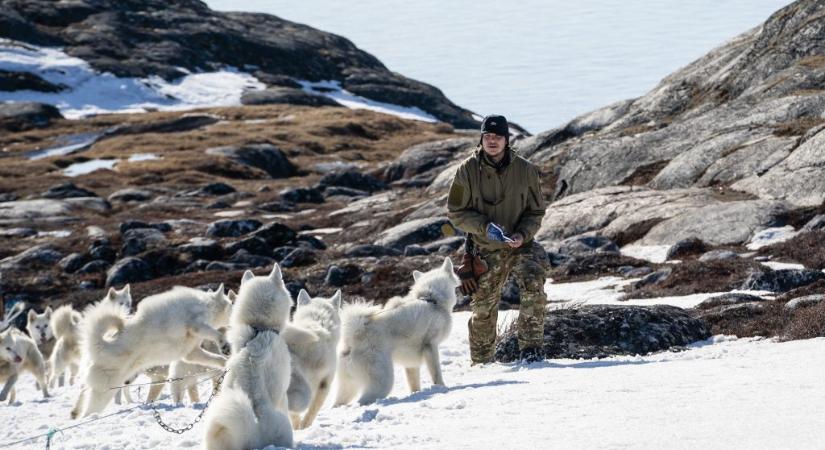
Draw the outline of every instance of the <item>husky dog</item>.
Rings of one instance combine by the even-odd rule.
[[[288,326],[289,313],[293,302],[284,284],[280,268],[276,263],[269,276],[254,276],[250,270],[244,273],[231,319],[228,339],[232,348],[232,355],[227,364],[227,371],[221,392],[217,395],[207,413],[204,442],[204,449],[238,449],[261,448],[270,445],[292,447],[293,443],[292,427],[287,416],[287,390],[290,379],[290,355],[285,340],[296,341],[310,341],[315,337],[311,334]]]
[[[163,293],[147,297],[140,303],[135,314],[129,317],[123,307],[112,302],[101,302],[86,309],[81,326],[83,365],[85,372],[85,385],[71,414],[72,418],[83,417],[103,410],[115,394],[111,388],[121,386],[133,376],[151,367],[170,363],[180,359],[219,368],[226,362],[226,357],[204,351],[199,344],[204,339],[220,339],[219,327],[227,324],[232,305],[224,294],[223,284],[216,292],[206,292],[184,287],[176,287]]]
[[[26,328],[30,337],[34,340],[44,359],[48,360],[53,350],[56,340],[51,327],[50,321],[53,311],[51,307],[47,307],[43,313],[37,314],[34,309],[29,310],[27,317],[27,323]]]
[[[80,359],[80,344],[79,323],[82,315],[69,304],[58,307],[51,316],[50,325],[56,339],[54,347],[49,360],[49,380],[50,386],[54,386],[55,382],[59,380],[58,386],[64,386],[64,372],[69,368],[69,384],[73,384],[78,371]],[[112,296],[112,291],[108,294]]]
[[[419,368],[423,361],[428,369],[434,384],[444,385],[440,364],[438,346],[449,334],[451,327],[451,312],[456,302],[455,290],[461,282],[454,273],[451,260],[448,256],[439,268],[424,273],[413,271],[414,283],[407,296],[391,298],[384,307],[361,302],[346,305],[342,311],[342,341],[339,351],[338,387],[336,405],[348,404],[360,393],[359,404],[367,404],[386,397],[390,392],[393,385],[393,362],[405,367],[409,388],[414,392],[420,390],[420,379]]]
[[[42,356],[35,343],[31,338],[16,329],[12,328],[0,334],[0,381],[4,381],[5,385],[0,393],[0,401],[4,401],[8,396],[10,404],[14,402],[16,394],[14,387],[20,372],[24,370],[32,373],[35,377],[43,394],[44,398],[49,396],[46,379],[46,366]]]
[[[195,403],[199,402],[198,383],[200,382],[198,375],[203,375],[205,379],[211,368],[201,365],[188,363],[182,360],[171,363],[169,367],[169,378],[175,380],[169,382],[172,398],[175,403],[182,403],[184,392],[187,393],[191,402]],[[230,352],[229,344],[225,337],[227,330],[226,326],[218,329],[224,337],[218,342],[210,341],[203,341],[201,345],[203,349],[214,353],[229,356]],[[213,378],[213,389],[217,387],[217,379]],[[231,295],[230,299],[235,297]]]
[[[339,312],[343,298],[339,289],[330,299],[320,297],[312,298],[302,288],[297,298],[297,308],[292,320],[292,324],[313,333],[318,337],[316,341],[302,344],[286,341],[292,358],[293,374],[288,393],[289,407],[294,428],[301,429],[309,427],[326,399],[334,378],[337,362],[337,347],[340,336],[340,319]],[[301,420],[300,415],[305,409],[306,413]]]

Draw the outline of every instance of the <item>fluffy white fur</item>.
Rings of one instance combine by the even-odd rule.
[[[184,287],[176,287],[163,293],[147,297],[141,301],[135,314],[127,318],[123,306],[110,302],[101,302],[88,308],[81,323],[81,347],[85,377],[84,387],[72,412],[72,417],[83,417],[103,410],[115,394],[113,387],[121,386],[133,376],[151,367],[168,364],[179,359],[212,367],[222,367],[226,360],[224,356],[206,352],[199,346],[203,339],[220,339],[218,328],[227,324],[232,305],[226,297],[222,285],[216,292],[206,292]]]
[[[14,387],[20,372],[27,371],[34,375],[42,391],[44,398],[49,396],[46,379],[46,366],[43,358],[34,341],[29,337],[16,329],[12,328],[0,334],[0,381],[6,382],[0,394],[0,402],[8,398],[10,404],[14,402],[16,393]]]
[[[297,308],[292,321],[293,325],[312,333],[318,338],[310,342],[291,342],[288,338],[287,343],[292,359],[293,374],[288,393],[289,407],[294,428],[303,429],[310,426],[327,397],[334,378],[337,364],[337,348],[340,338],[340,317],[339,312],[342,302],[341,290],[337,291],[331,298],[316,297],[312,299],[305,290],[301,290],[297,299]],[[306,411],[302,419],[300,414]]]
[[[53,350],[56,340],[50,322],[53,311],[51,307],[47,307],[44,312],[39,314],[33,309],[28,311],[26,329],[29,335],[35,343],[45,359],[49,358]]]
[[[279,266],[276,264],[269,276],[255,276],[249,271],[244,273],[230,321],[229,340],[232,350],[221,392],[216,397],[207,413],[205,435],[203,441],[204,449],[219,450],[261,448],[270,445],[292,447],[293,443],[292,427],[287,416],[287,389],[290,379],[290,356],[285,340],[286,335],[299,340],[302,333],[298,331],[288,331],[287,323],[292,302],[291,297],[284,284]]]
[[[339,357],[336,405],[348,404],[360,393],[359,403],[367,404],[386,397],[390,392],[393,385],[393,363],[398,364],[405,368],[409,387],[414,392],[420,389],[420,367],[422,362],[427,366],[434,384],[444,385],[440,364],[438,345],[449,335],[451,327],[451,312],[456,302],[455,290],[461,282],[454,273],[451,261],[448,256],[440,267],[425,273],[413,271],[414,283],[407,296],[391,298],[383,308],[369,303],[358,302],[344,306],[341,316],[342,340],[339,350]]]

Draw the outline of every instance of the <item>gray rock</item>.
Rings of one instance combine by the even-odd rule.
[[[165,236],[159,230],[152,228],[134,228],[127,231],[123,234],[123,241],[121,249],[121,254],[125,256],[133,256],[154,248],[164,247],[166,244]]]
[[[94,245],[89,249],[88,255],[90,259],[98,259],[107,261],[110,263],[114,262],[117,256],[116,251],[107,243],[103,245]]]
[[[464,244],[465,239],[461,236],[451,236],[449,237],[445,237],[423,245],[424,249],[429,253],[433,253],[450,254],[462,247]]]
[[[559,245],[557,249],[557,253],[568,255],[577,256],[595,253],[619,253],[619,248],[616,243],[604,236],[577,236],[563,240]]]
[[[362,190],[345,187],[337,186],[329,186],[324,189],[323,195],[325,199],[330,199],[328,198],[338,196],[345,197],[367,197],[369,194],[369,192]]]
[[[406,257],[426,255],[430,254],[425,248],[416,244],[412,244],[405,246],[404,251],[404,256]]]
[[[59,92],[67,87],[61,84],[54,84],[47,81],[41,77],[31,72],[23,72],[4,70],[0,70],[0,91],[16,91],[25,90],[43,92]]]
[[[696,309],[703,310],[708,310],[716,307],[734,305],[744,303],[753,303],[765,300],[760,297],[753,295],[741,293],[728,293],[708,298],[695,306]]]
[[[8,228],[0,229],[0,237],[5,238],[24,238],[32,236],[37,235],[38,231],[32,228],[22,227],[16,227],[14,228]]]
[[[16,201],[0,203],[0,225],[21,224],[29,225],[33,222],[42,223],[64,223],[78,220],[74,215],[88,212],[101,213],[106,212],[112,207],[105,200],[95,197],[83,197],[81,198],[70,198],[61,200],[53,199],[20,200]]]
[[[74,273],[84,265],[86,261],[86,259],[82,254],[78,253],[71,253],[59,261],[58,264],[62,270],[66,273]]]
[[[216,261],[214,261],[207,264],[203,270],[208,271],[237,271],[251,268],[247,265],[242,263],[235,263]]]
[[[666,260],[679,259],[685,256],[706,252],[706,245],[701,240],[694,238],[689,238],[678,241],[669,248],[666,255]]]
[[[615,269],[623,276],[629,278],[634,278],[643,277],[653,272],[652,268],[647,266],[643,267],[626,266],[622,266]]]
[[[258,229],[253,235],[253,237],[261,238],[271,247],[278,247],[292,241],[296,238],[297,234],[293,229],[279,222],[271,222]]]
[[[285,256],[280,262],[281,267],[296,267],[310,265],[316,262],[317,257],[314,251],[304,248],[298,247]]]
[[[328,268],[324,283],[329,286],[338,287],[351,284],[360,283],[362,271],[359,266],[352,264],[345,264],[340,266],[336,265],[332,265]]]
[[[786,292],[793,289],[810,284],[819,280],[825,279],[825,273],[815,270],[804,269],[800,270],[794,269],[785,269],[781,270],[770,270],[762,272],[751,273],[739,289],[746,290],[762,290],[776,292]]]
[[[288,255],[294,251],[297,247],[288,245],[278,247],[273,250],[272,255],[277,261],[282,261]]]
[[[79,269],[77,271],[78,274],[89,274],[96,273],[105,272],[110,265],[107,261],[97,259],[89,262],[84,265]]]
[[[545,358],[600,358],[617,355],[637,355],[683,347],[697,341],[709,338],[711,333],[704,321],[692,317],[688,311],[676,307],[663,305],[646,306],[588,305],[575,308],[565,308],[547,312],[545,316],[544,353]],[[509,362],[518,359],[517,327],[510,327],[503,334],[496,348],[495,359],[502,362]]]
[[[63,255],[53,247],[47,244],[35,246],[15,255],[0,259],[0,270],[12,270],[29,269],[37,267],[51,267],[62,259]]]
[[[300,235],[295,238],[295,242],[298,246],[307,248],[313,250],[327,250],[327,245],[323,241],[313,236],[309,235]]]
[[[192,195],[201,196],[218,196],[230,194],[236,192],[235,188],[225,183],[218,182],[214,183],[211,183],[202,187],[197,190],[192,192]]]
[[[170,223],[163,222],[157,223],[148,223],[140,221],[134,220],[128,220],[121,223],[119,227],[120,233],[123,235],[130,230],[135,229],[153,229],[165,233],[172,231],[173,227]]]
[[[333,171],[324,175],[319,182],[319,186],[323,188],[330,186],[342,187],[366,191],[370,193],[387,189],[387,185],[385,183],[373,176],[361,173],[352,169],[342,171]]]
[[[224,247],[225,254],[236,254],[239,250],[243,250],[251,254],[263,256],[271,256],[273,248],[263,239],[258,237],[248,237],[229,244]]]
[[[785,309],[793,311],[798,309],[810,307],[819,305],[825,302],[825,295],[821,294],[814,294],[801,297],[794,298],[789,301],[784,305]]]
[[[40,128],[48,126],[53,120],[63,118],[58,109],[51,105],[33,102],[4,102],[0,104],[0,129],[13,132],[23,131],[34,128]]]
[[[666,268],[648,274],[641,279],[633,283],[632,287],[634,290],[643,288],[643,287],[651,285],[656,284],[668,278],[668,276],[672,273],[672,269]]]
[[[369,244],[355,245],[344,252],[345,256],[352,258],[359,257],[376,257],[395,256],[399,256],[403,253],[398,250],[392,248]]]
[[[815,216],[804,225],[800,231],[812,231],[821,230],[825,229],[825,214],[819,214]]]
[[[107,137],[141,134],[156,133],[180,133],[198,129],[215,124],[220,121],[221,117],[210,114],[201,114],[193,113],[175,117],[157,119],[147,122],[131,123],[118,126],[117,128],[107,133]]]
[[[274,259],[264,256],[252,254],[245,250],[240,249],[230,258],[228,262],[235,264],[245,265],[251,268],[271,266],[275,261]]]
[[[238,237],[252,232],[260,228],[263,224],[259,221],[254,219],[239,219],[235,220],[231,219],[224,219],[212,223],[208,226],[206,234],[207,237]]]
[[[214,240],[209,239],[195,238],[188,243],[180,245],[176,249],[187,261],[204,260],[214,260],[222,258],[224,253],[223,248]]]
[[[142,202],[151,200],[152,195],[149,191],[145,190],[131,188],[127,188],[116,191],[108,196],[108,200],[111,202],[120,202],[124,203],[133,202]]]
[[[443,237],[442,226],[448,224],[449,220],[444,217],[435,217],[435,218],[411,220],[391,228],[383,231],[375,242],[378,245],[394,248],[400,250],[411,244],[420,244],[433,241]]]
[[[281,149],[274,145],[266,143],[259,144],[250,144],[242,146],[234,146],[210,148],[206,150],[207,154],[227,157],[241,164],[262,170],[267,173],[270,177],[275,179],[291,177],[297,174],[297,169],[288,159]]]
[[[254,90],[245,92],[241,97],[241,104],[246,105],[287,104],[318,107],[321,106],[329,106],[338,107],[343,106],[331,98],[321,95],[311,93],[298,89],[286,87],[270,87],[264,90]]]
[[[458,156],[465,156],[468,150],[474,147],[478,143],[476,138],[457,138],[419,144],[406,149],[383,170],[382,177],[385,182],[394,182],[398,180],[416,178],[426,175],[425,179],[429,179],[428,184],[435,178],[445,165],[450,163]]]
[[[40,196],[44,198],[55,199],[62,199],[82,197],[99,197],[97,194],[86,189],[80,188],[73,183],[69,182],[64,183],[52,186]]]
[[[783,202],[764,200],[752,200],[750,201],[735,201],[705,206],[682,214],[660,223],[651,228],[640,243],[648,245],[657,245],[674,243],[687,238],[695,237],[710,245],[719,245],[740,244],[748,241],[752,235],[754,231],[777,225],[788,212],[787,205]]]
[[[316,188],[306,188],[300,187],[298,188],[291,188],[282,190],[279,194],[282,200],[293,203],[324,203],[324,198],[320,190]]]
[[[153,278],[152,270],[148,264],[140,258],[134,257],[127,257],[118,261],[108,270],[105,287],[119,287],[129,283],[135,283],[149,280]]]
[[[704,262],[708,261],[717,260],[734,259],[739,257],[738,253],[728,250],[711,250],[701,255],[698,260]]]

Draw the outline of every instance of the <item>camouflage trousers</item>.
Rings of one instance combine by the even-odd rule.
[[[533,240],[519,248],[485,252],[481,251],[481,257],[487,262],[489,270],[478,281],[478,289],[473,295],[471,301],[472,315],[469,321],[469,337],[472,363],[485,363],[493,360],[497,327],[498,306],[501,296],[501,290],[512,272],[520,291],[520,307],[517,325],[519,349],[541,348],[543,344],[545,307],[547,300],[544,288],[546,278],[547,262],[546,252],[542,246]]]

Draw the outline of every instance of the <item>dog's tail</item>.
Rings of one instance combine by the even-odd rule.
[[[123,307],[112,302],[103,301],[92,305],[85,310],[83,318],[80,325],[82,345],[83,345],[84,354],[92,356],[99,352],[111,347],[117,343],[118,338],[110,339],[106,339],[106,334],[114,329],[118,334],[122,331],[125,325],[124,317],[129,314]]]
[[[206,426],[206,433],[204,444],[204,449],[251,448],[257,448],[272,445],[279,447],[293,447],[292,426],[287,417],[267,404],[259,405],[257,418],[250,399],[240,388],[232,386],[223,388],[220,394],[216,397],[207,413]]]
[[[63,305],[55,310],[50,320],[50,324],[56,339],[69,337],[77,334],[81,315],[73,309],[71,305]]]
[[[361,336],[365,331],[369,322],[378,316],[383,310],[381,307],[370,302],[362,301],[355,302],[346,304],[342,309],[341,314],[341,339],[345,342],[351,342]]]

